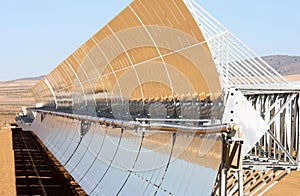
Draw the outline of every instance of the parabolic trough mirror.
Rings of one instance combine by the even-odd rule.
[[[135,0],[110,22],[58,66],[32,89],[38,107],[32,110],[36,117],[31,127],[54,155],[89,195],[125,195],[130,194],[143,195],[211,195],[221,163],[222,149],[222,132],[228,127],[224,124],[233,119],[223,117],[225,109],[224,99],[226,90],[208,43],[191,11],[191,2],[178,0]],[[253,144],[264,132],[258,133],[249,143]]]

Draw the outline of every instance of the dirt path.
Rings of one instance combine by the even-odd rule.
[[[300,181],[299,183],[300,177],[300,172],[298,171],[293,171],[285,177],[274,186],[268,191],[264,194],[267,196],[283,196],[281,195],[288,196],[298,196],[300,193]]]
[[[0,129],[0,195],[4,195],[8,196],[12,195],[16,195],[15,174],[14,157],[14,153],[12,147],[12,134],[10,129]]]

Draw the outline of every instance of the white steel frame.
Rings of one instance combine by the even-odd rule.
[[[240,40],[223,26],[198,4],[193,0],[183,0],[193,15],[201,30],[208,44],[218,71],[221,82],[225,91],[230,87],[237,85],[249,85],[277,83],[282,83],[287,84],[287,80],[283,77],[274,69],[258,56]]]

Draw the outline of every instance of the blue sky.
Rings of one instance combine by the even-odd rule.
[[[125,7],[132,1],[130,0],[84,0],[54,0],[50,1],[30,0],[0,0],[0,56],[1,62],[0,81],[32,76],[37,76],[49,73],[53,69],[62,61],[99,30]],[[235,0],[195,0],[232,32],[236,35],[261,56],[275,54],[300,55],[300,0],[253,0],[249,1]]]

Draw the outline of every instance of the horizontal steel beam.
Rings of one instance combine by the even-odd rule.
[[[164,119],[140,119],[137,121],[132,121],[120,120],[108,118],[96,117],[84,115],[64,113],[62,112],[58,112],[36,109],[30,108],[29,111],[59,116],[76,119],[82,120],[86,120],[91,122],[95,122],[109,126],[113,126],[123,128],[140,130],[144,131],[145,130],[149,130],[175,132],[180,132],[194,134],[207,134],[226,133],[230,133],[234,131],[238,131],[239,127],[235,124],[228,124],[230,123],[222,124],[211,125],[199,126],[185,125],[179,124],[157,123],[152,122],[146,123],[148,121],[163,121]],[[182,122],[182,121],[189,122],[189,119],[186,120],[182,119],[177,119]],[[190,121],[195,123],[195,120]],[[165,119],[167,121],[169,119]]]

